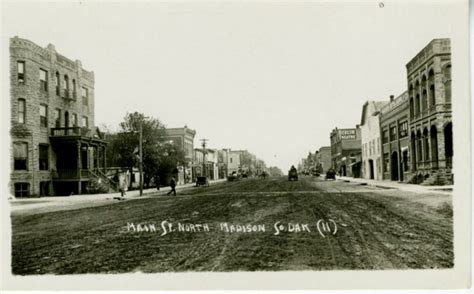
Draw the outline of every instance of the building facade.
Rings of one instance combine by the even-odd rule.
[[[167,128],[165,131],[165,140],[170,141],[183,151],[187,162],[184,166],[178,166],[178,184],[183,184],[192,182],[193,180],[192,170],[194,154],[194,140],[196,133],[196,131],[189,128],[186,125],[182,128]]]
[[[380,123],[382,151],[382,174],[384,180],[401,181],[408,182],[411,177],[411,170],[410,165],[411,155],[409,133],[409,105],[408,92],[405,92],[394,99],[391,97],[390,103],[381,108],[380,115]]]
[[[453,183],[452,164],[453,155],[451,78],[451,52],[450,39],[434,39],[411,60],[406,64],[409,102],[409,123],[410,145],[412,150],[411,167],[415,176],[410,182],[429,184],[448,184]]]
[[[360,177],[361,162],[357,160],[358,156],[361,152],[361,135],[360,128],[357,124],[356,128],[349,128],[341,129],[337,128],[333,129],[330,135],[332,167],[342,176]]]
[[[228,174],[239,173],[241,172],[241,152],[239,151],[235,151],[229,150],[228,155]]]
[[[332,166],[331,161],[331,147],[329,146],[323,146],[325,147],[320,147],[318,151],[315,152],[315,158],[316,164],[319,169],[320,172],[326,172]]]
[[[15,37],[10,39],[11,131],[10,132],[12,144],[11,161],[11,193],[17,197],[31,196],[64,195],[92,193],[91,187],[101,182],[105,185],[111,184],[105,175],[99,170],[105,167],[106,142],[103,135],[94,125],[94,73],[83,69],[80,60],[73,61],[56,52],[55,47],[49,44],[45,49],[26,39]]]
[[[362,163],[361,174],[362,178],[379,180],[383,179],[382,172],[381,144],[380,141],[380,108],[389,103],[388,101],[367,101],[363,106],[362,111],[362,115],[360,127],[361,131]],[[393,99],[392,95],[391,99]]]

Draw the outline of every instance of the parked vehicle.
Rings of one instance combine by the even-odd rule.
[[[326,173],[325,179],[327,179],[325,180],[331,179],[335,180],[336,178],[336,173],[334,169],[330,168]]]
[[[298,181],[298,174],[296,168],[293,166],[292,166],[289,171],[288,174],[288,180],[291,181]]]

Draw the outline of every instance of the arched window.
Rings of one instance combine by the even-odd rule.
[[[65,97],[69,97],[69,79],[67,75],[64,75],[64,84],[63,82],[64,95]]]
[[[60,76],[59,72],[56,72],[55,76],[56,88],[56,95],[58,95],[59,97],[60,93]]]
[[[445,102],[447,103],[451,103],[451,63],[444,68],[444,73],[443,71],[444,76],[444,80],[445,96]]]
[[[421,100],[421,105],[422,103],[421,111],[425,111],[428,107],[428,102],[426,86],[427,86],[426,80],[426,76],[424,76],[422,77],[421,90],[421,95],[422,93]]]
[[[436,103],[435,85],[434,80],[434,74],[433,70],[430,70],[428,77],[429,92],[430,106],[431,107],[435,107]]]
[[[417,116],[419,115],[421,111],[420,106],[421,106],[420,95],[420,86],[419,81],[417,81],[415,87],[415,116]]]
[[[76,98],[77,94],[77,88],[75,79],[72,79],[72,84],[73,98]]]
[[[424,157],[425,161],[429,160],[430,159],[430,155],[429,140],[430,139],[429,136],[428,130],[425,128],[423,132],[424,150]]]

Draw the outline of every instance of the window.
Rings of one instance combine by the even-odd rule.
[[[18,123],[24,124],[26,120],[26,104],[25,99],[20,98],[19,100],[18,98]]]
[[[45,105],[40,105],[40,126],[43,127],[47,127],[47,106]]]
[[[48,75],[46,70],[40,69],[40,90],[45,91],[47,92],[48,88]]]
[[[233,161],[233,158],[230,158],[230,163],[234,162]]]
[[[404,171],[408,171],[409,169],[408,163],[409,161],[409,155],[408,150],[404,150],[403,152],[402,150],[402,157],[403,169]]]
[[[25,62],[23,61],[18,61],[17,64],[18,82],[20,84],[24,84],[25,82]]]
[[[16,183],[14,184],[15,190],[15,197],[25,197],[29,196],[29,183]]]
[[[14,170],[27,170],[28,154],[28,144],[23,142],[15,142],[13,146],[14,166]]]
[[[84,105],[88,105],[88,89],[84,87],[82,87],[82,104]]]
[[[77,114],[73,113],[72,116],[72,127],[77,127],[78,125],[78,123]]]
[[[89,126],[88,121],[88,117],[84,116],[82,118],[82,125],[83,127],[87,127]]]
[[[49,156],[49,146],[44,144],[40,144],[39,147],[39,169],[42,170],[48,170]]]
[[[56,109],[55,112],[55,126],[56,128],[60,128],[61,124],[61,111],[60,109]]]
[[[75,79],[72,80],[72,84],[73,98],[75,99],[77,95],[76,90],[77,92],[77,88]]]
[[[383,129],[382,136],[382,142],[383,144],[388,143],[389,139],[388,135],[388,131],[386,128],[384,131]]]
[[[407,137],[408,135],[408,122],[404,121],[406,122],[400,123],[399,128],[399,137],[402,138]]]
[[[384,155],[384,170],[385,172],[389,172],[390,170],[390,160],[389,155],[390,154],[386,153]]]
[[[444,85],[445,91],[445,102],[447,103],[451,103],[451,65],[448,65],[444,70],[444,75],[445,81]]]
[[[397,131],[396,126],[392,126],[390,129],[390,140],[392,141],[396,140],[397,136]]]
[[[55,76],[56,88],[56,95],[59,96],[60,96],[60,76],[58,72],[57,71]]]
[[[69,80],[67,75],[64,75],[63,86],[64,97],[69,98]]]

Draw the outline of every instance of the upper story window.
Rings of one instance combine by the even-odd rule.
[[[48,170],[49,164],[49,146],[45,144],[39,144],[39,169],[42,170]]]
[[[59,96],[60,94],[60,76],[59,72],[56,72],[55,76],[56,90],[56,95]]]
[[[25,99],[21,98],[19,99],[18,100],[18,123],[24,124],[26,121],[26,103]]]
[[[397,130],[396,126],[392,126],[390,129],[390,140],[393,141],[397,139]]]
[[[48,88],[48,74],[46,70],[40,69],[40,89],[47,92]]]
[[[72,88],[73,98],[76,98],[77,94],[77,89],[76,80],[74,79],[72,79]]]
[[[18,61],[17,64],[18,82],[20,84],[24,84],[25,82],[25,62],[23,61]]]
[[[83,116],[82,119],[82,125],[83,127],[87,127],[89,126],[88,122],[88,118],[87,116]]]
[[[443,73],[444,73],[444,79],[445,97],[445,102],[447,103],[451,103],[451,65],[449,64],[450,65],[446,66]]]
[[[399,128],[399,137],[402,138],[407,137],[408,135],[408,122],[406,121],[402,123],[400,123]]]
[[[77,114],[73,113],[72,116],[72,125],[73,127],[77,127],[78,125],[78,123]]]
[[[382,142],[383,144],[388,143],[389,140],[388,131],[386,128],[384,131],[383,129],[382,136]]]
[[[84,105],[88,105],[88,97],[89,97],[88,93],[88,89],[84,87],[82,87],[82,104]]]
[[[47,105],[41,104],[40,107],[40,126],[43,127],[47,127]]]
[[[15,142],[13,145],[14,168],[14,170],[27,170],[28,168],[28,144],[24,142]]]
[[[61,126],[61,110],[59,109],[55,109],[55,127],[58,128]]]

